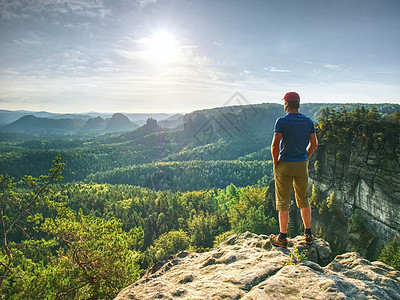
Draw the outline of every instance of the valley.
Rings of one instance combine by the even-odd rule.
[[[34,293],[48,297],[46,286],[52,285],[55,293],[71,291],[72,295],[83,292],[81,283],[88,294],[103,298],[113,295],[139,277],[141,271],[181,250],[203,252],[213,248],[230,235],[249,231],[255,234],[269,234],[278,231],[270,148],[275,120],[284,114],[281,105],[265,103],[256,105],[230,106],[198,111],[183,115],[172,115],[159,120],[153,115],[136,128],[130,127],[133,123],[126,115],[114,114],[105,125],[102,116],[94,116],[76,126],[75,118],[54,119],[46,117],[24,116],[0,128],[0,163],[3,229],[10,243],[6,250],[14,254],[12,264],[27,275],[21,278],[11,268],[4,284],[15,287],[11,292],[28,297]],[[395,267],[398,250],[382,258],[381,250],[389,245],[394,249],[399,238],[399,197],[398,184],[400,180],[399,158],[400,106],[391,104],[365,105],[302,104],[300,111],[314,120],[320,145],[310,162],[310,201],[312,205],[313,230],[317,236],[329,242],[334,255],[355,250],[367,259],[385,259]],[[292,207],[288,235],[294,238],[303,232],[297,208]],[[1,261],[12,261],[5,250]],[[35,290],[25,289],[28,281],[36,286]],[[106,274],[98,281],[99,274]],[[55,278],[64,277],[62,282]]]

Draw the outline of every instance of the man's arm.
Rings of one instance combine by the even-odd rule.
[[[307,157],[310,158],[316,148],[317,148],[318,144],[316,133],[312,133],[311,135],[310,133],[310,139],[309,144],[307,148]]]
[[[274,132],[274,135],[271,146],[271,152],[273,160],[274,165],[274,169],[277,165],[279,153],[279,148],[280,142],[282,138],[282,133]]]

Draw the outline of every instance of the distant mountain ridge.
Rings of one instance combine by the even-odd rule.
[[[209,109],[198,110],[187,114],[159,113],[123,113],[130,121],[140,126],[144,125],[149,118],[155,119],[162,128],[174,128],[182,126],[186,121],[188,116],[193,115],[197,115],[200,113],[205,113],[208,115],[217,115],[221,114],[227,116],[232,112],[241,107],[244,109],[256,109],[272,103],[263,103],[257,104],[216,107]],[[86,121],[100,117],[105,120],[110,119],[114,113],[100,113],[91,111],[86,113],[53,113],[42,111],[38,112],[22,110],[14,111],[0,109],[0,130],[5,126],[10,124],[27,115],[32,115],[39,118],[60,119],[78,119]],[[400,110],[400,104],[386,103],[377,104],[361,103],[303,103],[300,108],[300,112],[305,114],[310,117],[315,121],[319,114],[322,108],[328,107],[335,109],[345,108],[351,110],[351,107],[364,107],[369,110],[373,105],[377,107],[379,112],[384,113],[393,110]],[[282,106],[278,104],[273,104],[279,107]],[[98,120],[93,123],[100,122],[100,118]],[[284,113],[282,109],[282,114]],[[93,126],[93,124],[88,127]]]
[[[104,119],[110,119],[114,113],[100,113],[96,112],[78,113],[54,113],[43,111],[38,112],[32,111],[20,110],[16,111],[6,110],[0,110],[0,127],[5,126],[14,122],[24,116],[28,115],[32,115],[39,118],[60,119],[80,119],[86,121],[95,118],[100,117]],[[164,121],[175,114],[163,113],[123,113],[130,121],[140,126],[146,123],[147,119],[150,118],[156,119],[158,121]]]
[[[63,114],[57,113],[52,113],[43,111],[37,112],[21,110],[16,111],[4,110],[0,110],[0,127],[6,125],[10,124],[23,117],[27,115],[31,115],[39,118],[60,119],[80,119],[86,121],[92,117],[91,115],[87,114],[77,114],[67,113]]]
[[[76,118],[72,119],[64,118],[60,119],[40,118],[33,115],[26,115],[11,123],[1,128],[3,131],[20,132],[31,134],[62,134],[82,132],[98,132],[96,133],[105,132],[121,132],[133,130],[139,127],[138,125],[133,123],[124,115],[120,113],[116,113],[109,119],[104,119],[100,117],[87,119],[87,121]]]
[[[177,128],[178,126],[182,126],[183,128],[184,120],[184,115],[180,114],[175,114],[166,119],[159,122],[160,126],[164,128]]]
[[[10,120],[24,112],[15,112],[0,110],[0,126],[3,125],[0,130],[10,132],[16,132],[30,134],[63,134],[86,133],[108,133],[125,132],[134,130],[140,127],[137,123],[133,122],[124,113],[115,113],[109,118],[104,118],[100,116],[94,117],[87,115],[81,115],[69,114],[59,115],[43,112],[37,113],[37,115],[30,114],[24,115],[4,126],[5,121]],[[168,123],[169,114],[131,114],[131,117],[138,119],[139,123],[146,125],[149,120],[154,120],[157,125],[157,120],[150,117],[143,122],[140,118],[153,115],[162,118],[166,118]],[[183,121],[183,115],[175,117],[171,122],[178,124]],[[36,115],[50,116],[52,117],[39,117]],[[65,118],[60,118],[60,116],[65,116]]]
[[[27,115],[22,117],[8,125],[7,125],[1,129],[5,131],[21,132],[33,134],[48,133],[48,134],[61,133],[66,133],[78,130],[81,127],[85,124],[85,121],[80,119],[60,119],[40,118],[33,115]]]

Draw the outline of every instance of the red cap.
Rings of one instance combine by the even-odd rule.
[[[291,102],[298,102],[300,101],[300,97],[298,93],[294,92],[290,92],[286,93],[282,100],[285,100]]]

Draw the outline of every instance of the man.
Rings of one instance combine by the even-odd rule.
[[[299,112],[300,102],[300,97],[298,93],[294,92],[287,92],[284,97],[284,109],[287,114],[283,117],[278,118],[275,124],[273,142],[272,140],[271,151],[273,159],[276,196],[276,207],[279,212],[279,217],[280,231],[279,235],[270,234],[270,239],[273,245],[283,247],[287,247],[287,228],[289,217],[289,211],[291,190],[293,185],[295,192],[297,205],[301,210],[301,214],[305,229],[305,239],[307,244],[312,244],[311,221],[311,209],[307,198],[308,182],[308,160],[318,145],[314,125],[311,119]]]

